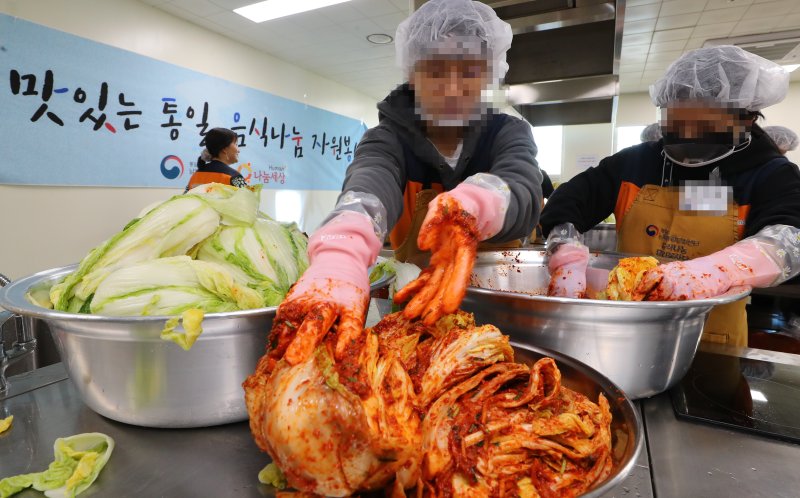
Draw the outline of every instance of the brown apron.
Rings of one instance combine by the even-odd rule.
[[[679,192],[676,188],[644,185],[617,226],[618,234],[618,251],[628,253],[643,254],[679,260],[686,260],[708,255],[732,245],[739,240],[739,209],[735,203],[729,203],[727,213],[723,215],[706,215],[696,212],[679,210]],[[706,322],[702,337],[703,341],[728,344],[745,347],[747,342],[746,298],[736,302],[713,308]]]
[[[407,236],[399,246],[395,249],[394,256],[398,261],[412,263],[423,268],[428,265],[430,257],[430,252],[420,250],[417,245],[417,239],[425,217],[427,214],[429,204],[438,194],[437,190],[429,189],[424,189],[416,194],[411,223]],[[502,243],[490,243],[484,242],[479,245],[479,250],[495,250],[521,247],[521,242],[518,240]]]

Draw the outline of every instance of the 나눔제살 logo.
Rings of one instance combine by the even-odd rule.
[[[648,236],[653,237],[658,236],[660,231],[658,227],[654,225],[651,224],[646,227],[646,232]]]
[[[237,168],[237,171],[241,174],[246,182],[250,183],[253,171],[251,163],[248,162],[240,164]],[[246,175],[245,172],[243,172],[246,171]]]

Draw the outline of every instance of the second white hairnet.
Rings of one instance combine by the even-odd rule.
[[[662,133],[660,123],[656,122],[648,125],[644,128],[640,135],[640,142],[657,141],[662,138]]]
[[[768,126],[763,128],[764,130],[778,147],[780,150],[785,151],[795,150],[800,143],[800,140],[797,134],[790,129],[782,126]]]
[[[726,45],[698,49],[688,52],[670,65],[664,76],[650,86],[650,95],[654,104],[659,107],[664,107],[676,101],[689,100],[707,100],[721,103],[750,111],[756,111],[775,104],[783,100],[788,92],[789,74],[779,65],[735,46]]]
[[[418,61],[435,54],[439,46],[444,44],[448,38],[478,41],[478,47],[483,47],[483,53],[473,53],[474,44],[467,43],[464,47],[464,55],[485,57],[489,61],[492,71],[492,79],[495,84],[504,77],[508,69],[506,54],[511,45],[513,35],[510,25],[498,17],[490,7],[480,2],[468,0],[430,0],[425,3],[398,26],[395,41],[397,64],[403,71],[404,76],[408,76]],[[453,47],[446,47],[449,52]]]

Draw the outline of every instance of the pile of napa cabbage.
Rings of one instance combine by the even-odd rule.
[[[120,232],[90,251],[74,272],[52,287],[31,292],[28,297],[35,304],[60,311],[115,316],[175,316],[166,323],[162,337],[176,342],[186,349],[192,345],[202,330],[200,326],[205,313],[225,312],[275,306],[281,302],[291,286],[307,268],[307,237],[294,225],[282,224],[258,212],[260,187],[240,188],[215,183],[198,186],[186,193],[146,208]],[[175,333],[179,316],[185,332]]]

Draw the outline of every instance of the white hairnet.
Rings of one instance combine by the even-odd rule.
[[[660,123],[656,122],[646,126],[640,134],[640,138],[641,142],[656,141],[660,140],[662,138],[662,134],[661,130]]]
[[[492,71],[492,80],[496,83],[504,77],[507,71],[506,52],[510,48],[513,34],[510,25],[498,17],[490,7],[480,2],[467,0],[430,0],[425,3],[398,26],[395,39],[397,64],[408,77],[417,61],[438,53],[479,56],[488,60]],[[448,39],[457,39],[458,43],[448,43]]]
[[[786,151],[795,150],[800,142],[797,134],[788,128],[781,126],[768,126],[763,128],[764,130],[778,147],[782,151]]]
[[[664,107],[675,101],[696,99],[714,101],[750,111],[756,111],[777,103],[784,99],[788,90],[789,74],[779,65],[735,46],[726,45],[699,49],[688,52],[670,65],[664,76],[650,86],[650,95],[654,104],[659,107]]]

